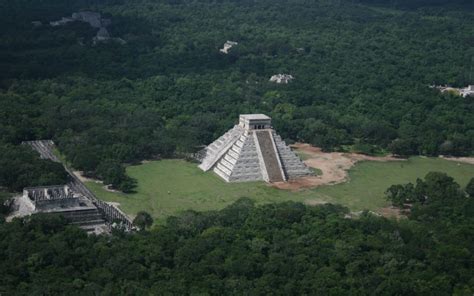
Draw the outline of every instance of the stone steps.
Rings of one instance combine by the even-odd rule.
[[[311,172],[298,157],[274,131],[270,129],[249,131],[237,126],[236,126],[207,147],[206,155],[199,167],[205,171],[212,169],[219,176],[228,182],[235,182],[268,180],[272,182],[285,181],[289,178],[294,178],[311,174]],[[260,160],[259,150],[264,152]]]
[[[254,180],[257,179],[261,179],[260,168],[258,165],[258,159],[256,153],[252,152],[251,146],[253,144],[246,134],[242,134],[234,144],[220,160],[214,168],[214,172],[226,180],[234,182]]]
[[[206,148],[206,154],[203,161],[199,166],[202,170],[206,171],[212,168],[221,158],[224,154],[240,137],[243,129],[237,125],[234,128],[230,130],[222,136],[212,143]]]
[[[69,224],[78,226],[83,229],[89,232],[93,232],[98,229],[103,228],[103,229],[107,228],[106,223],[101,214],[96,207],[92,209],[85,209],[55,212],[51,214],[57,215],[61,215],[67,220]]]
[[[101,214],[100,213],[97,209],[90,209],[86,210],[77,210],[69,211],[57,212],[57,214],[61,215],[71,222],[72,223],[76,223],[83,222],[91,220],[100,220],[104,221]]]
[[[274,140],[279,154],[282,166],[286,174],[289,179],[295,178],[303,176],[311,175],[312,173],[310,170],[290,148],[286,144],[277,133],[273,131]]]
[[[88,226],[104,224],[104,220],[102,219],[98,219],[94,220],[88,220],[76,222],[71,222],[72,225],[83,226]]]
[[[273,140],[269,131],[259,131],[255,132],[260,146],[260,150],[262,155],[267,172],[268,176],[270,182],[281,182],[285,180],[284,174],[280,166],[277,151],[275,151],[273,144]]]

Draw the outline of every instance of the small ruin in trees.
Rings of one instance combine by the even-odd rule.
[[[449,93],[449,92],[457,94],[465,98],[469,96],[474,96],[474,85],[468,85],[467,87],[463,88],[458,88],[447,86],[433,86],[435,85],[429,87],[434,88],[438,90],[442,93]]]
[[[269,80],[270,82],[274,82],[278,84],[287,84],[292,80],[295,78],[292,75],[288,74],[277,74],[272,76],[271,77]]]
[[[223,46],[223,48],[219,50],[221,53],[228,54],[230,49],[234,46],[237,45],[238,45],[238,43],[233,41],[226,41]]]

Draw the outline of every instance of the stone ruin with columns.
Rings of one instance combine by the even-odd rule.
[[[63,216],[71,224],[76,225],[90,233],[109,233],[113,227],[117,227],[127,231],[132,231],[135,229],[131,218],[129,217],[113,204],[105,202],[97,198],[82,182],[71,170],[64,166],[65,170],[69,175],[69,182],[64,185],[55,186],[33,187],[24,188],[23,195],[18,196],[13,199],[13,213],[6,219],[9,221],[16,217],[26,216],[39,213],[55,214]],[[54,143],[50,140],[25,141],[23,144],[29,146],[34,150],[38,152],[41,158],[60,163],[60,159],[54,154]]]
[[[95,205],[87,198],[81,194],[73,190],[67,185],[61,185],[59,186],[52,186],[30,187],[24,188],[23,194],[15,199],[13,207],[15,209],[11,218],[31,215],[40,213],[55,214],[63,216],[70,224],[76,225],[90,233],[103,233],[109,231],[101,213]]]
[[[202,150],[198,158],[202,163],[198,166],[204,171],[208,171],[212,169],[215,173],[228,182],[257,181],[262,180],[268,182],[283,182],[287,180],[312,174],[310,170],[281,138],[272,127],[271,122],[271,118],[263,114],[244,114],[240,116],[239,123],[218,139]]]

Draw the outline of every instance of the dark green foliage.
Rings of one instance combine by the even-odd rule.
[[[133,221],[133,224],[142,230],[144,230],[150,227],[153,223],[153,219],[149,213],[144,211],[139,211]]]
[[[471,179],[467,185],[465,189],[465,191],[470,197],[474,197],[474,178],[471,178]]]
[[[402,185],[398,185],[400,184],[390,186],[385,193],[386,197],[387,200],[391,201],[394,206],[400,207],[404,207],[404,205],[408,203],[414,202],[416,201],[415,199],[414,188],[413,184],[409,183],[410,184]]]
[[[373,145],[368,144],[359,142],[353,145],[352,150],[353,152],[358,153],[369,155],[373,155],[377,153],[377,147]]]
[[[120,190],[127,193],[132,191],[135,186],[136,181],[126,175],[125,168],[118,161],[114,160],[105,160],[100,163],[97,167],[96,172],[98,177],[103,180],[104,183],[112,185],[112,187]]]
[[[416,154],[471,155],[474,147],[473,101],[449,94],[443,95],[427,86],[432,83],[462,86],[472,83],[472,30],[474,19],[469,1],[370,1],[308,1],[300,0],[278,1],[128,1],[16,1],[0,0],[0,69],[0,142],[17,144],[23,140],[53,138],[72,166],[92,175],[103,175],[97,169],[103,162],[132,163],[145,159],[174,156],[185,157],[219,136],[234,124],[239,113],[263,112],[272,116],[274,125],[284,138],[308,142],[328,150],[338,149],[342,145],[357,144],[360,151],[366,153],[388,149],[401,156]],[[111,18],[110,34],[128,41],[124,46],[115,43],[91,45],[91,38],[96,32],[84,23],[73,23],[59,27],[49,27],[47,23],[82,9],[96,10]],[[278,85],[267,81],[275,73],[291,73],[296,79],[287,85]],[[117,187],[130,187],[132,181],[123,179],[120,167],[116,166],[112,183]],[[239,42],[226,56],[218,50],[228,38]],[[41,20],[44,26],[35,27],[29,22]]]
[[[21,191],[24,187],[46,185],[57,185],[66,184],[68,180],[68,176],[61,164],[46,160],[40,159],[38,153],[33,151],[30,147],[26,146],[0,145],[0,187],[4,187],[11,191]]]
[[[220,211],[199,213],[189,211],[168,219],[167,223],[152,230],[126,235],[119,233],[111,237],[88,236],[74,227],[66,226],[58,217],[34,216],[28,221],[16,220],[12,223],[0,224],[0,291],[8,295],[37,293],[48,294],[153,294],[177,295],[194,294],[217,295],[379,295],[470,295],[474,290],[474,260],[473,199],[444,196],[435,203],[427,203],[407,220],[389,220],[364,213],[357,219],[346,219],[347,209],[329,204],[313,207],[291,202],[258,206],[248,199],[243,199]],[[427,187],[434,189],[440,184],[452,186],[449,177],[433,174],[426,178]]]
[[[405,157],[411,156],[412,155],[417,154],[417,145],[415,141],[408,139],[396,139],[390,143],[388,147],[392,152],[392,153],[398,156]]]
[[[473,100],[450,95],[442,95],[427,87],[430,83],[464,86],[472,82],[472,28],[474,24],[471,1],[419,0],[287,1],[91,0],[67,1],[0,0],[0,185],[16,191],[25,186],[65,182],[65,175],[60,165],[39,159],[35,153],[17,144],[24,140],[52,138],[75,168],[100,176],[120,190],[130,190],[134,183],[124,175],[122,164],[175,155],[184,156],[218,137],[234,123],[239,113],[263,112],[272,116],[275,128],[286,138],[308,142],[328,150],[359,143],[358,149],[372,154],[375,147],[387,148],[399,155],[472,155],[474,144]],[[152,231],[106,237],[89,236],[57,217],[37,216],[0,225],[0,294],[154,295],[158,294],[265,295],[472,295],[474,291],[474,247],[472,180],[466,188],[469,198],[449,176],[432,172],[414,184],[391,186],[386,195],[396,205],[412,204],[410,218],[399,222],[374,217],[367,213],[355,220],[344,218],[348,210],[332,205],[309,207],[297,203],[271,204],[257,207],[246,198],[219,212],[186,212]],[[94,31],[85,24],[75,23],[60,27],[33,27],[30,22],[38,19],[45,24],[82,9],[95,9],[112,18],[111,35],[125,39],[128,44],[90,44]],[[268,83],[270,75],[288,72],[297,78],[286,86]],[[228,39],[240,42],[228,55],[219,54],[218,49]]]
[[[10,212],[10,205],[11,207],[10,199],[10,195],[8,192],[4,192],[4,191],[0,189],[0,224],[4,222],[4,219],[6,215]]]
[[[425,176],[424,180],[418,179],[417,178],[416,185],[410,183],[403,185],[392,185],[386,192],[386,198],[391,201],[393,205],[400,207],[404,207],[405,204],[422,205],[433,203],[445,203],[444,199],[463,199],[464,194],[457,183],[455,182],[453,178],[444,173],[436,172],[430,172]]]

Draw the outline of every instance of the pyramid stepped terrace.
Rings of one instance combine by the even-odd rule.
[[[310,170],[286,144],[281,138],[273,129],[271,125],[271,118],[263,114],[244,114],[240,116],[239,123],[218,139],[205,148],[201,155],[202,162],[199,166],[203,171],[208,171],[212,169],[215,173],[228,182],[260,181],[261,180],[268,182],[283,182],[292,179],[313,174]]]

